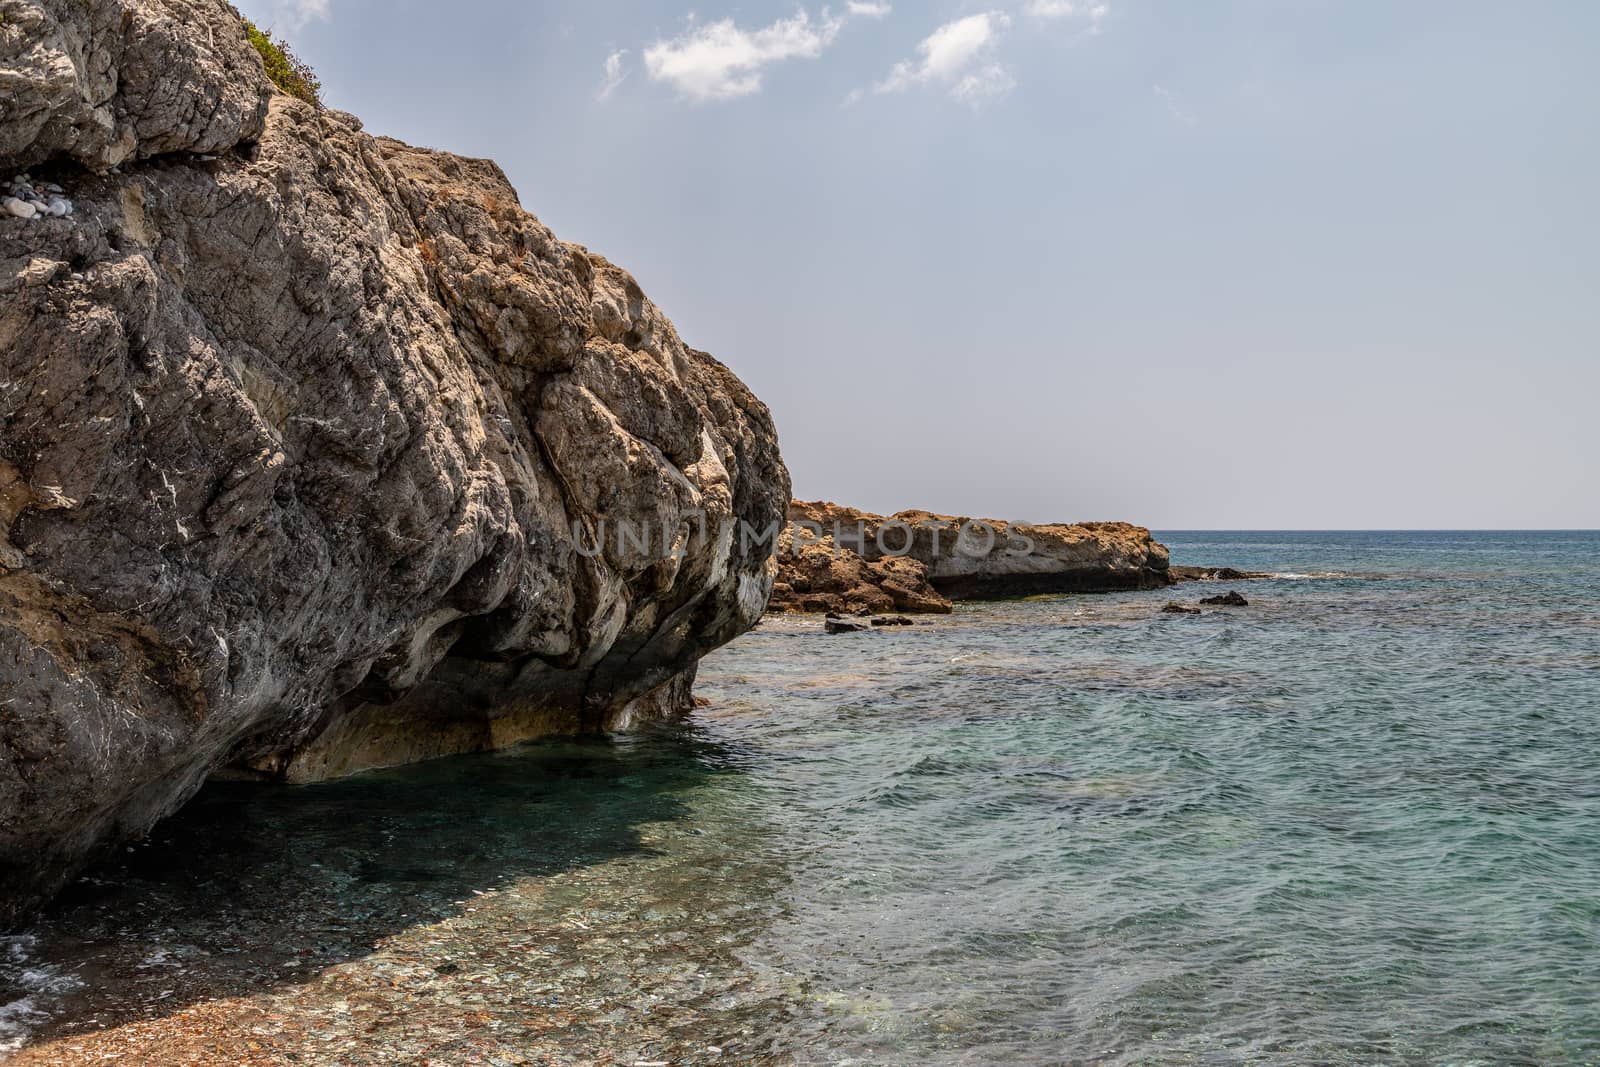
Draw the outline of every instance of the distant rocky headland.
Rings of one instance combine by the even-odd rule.
[[[1172,583],[1168,550],[1146,528],[1120,522],[1035,525],[911,510],[883,516],[832,503],[795,501],[789,507],[789,525],[780,538],[777,576],[770,608],[782,612],[942,613],[951,611],[953,600],[999,598],[1054,593],[1091,593],[1158,588]]]
[[[627,272],[540,225],[495,165],[366,135],[357,119],[278,92],[234,9],[219,0],[46,0],[5,6],[0,26],[0,189],[17,202],[0,214],[0,925],[17,920],[107,845],[142,835],[219,770],[297,781],[513,742],[542,732],[602,729],[685,709],[697,659],[758,621],[773,581],[772,544],[700,532],[736,524],[777,528],[791,494],[769,410],[720,362],[687,346]],[[584,551],[585,534],[610,519],[666,531],[673,553],[606,540]]]

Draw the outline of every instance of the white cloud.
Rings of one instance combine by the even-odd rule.
[[[873,0],[850,0],[847,4],[848,15],[859,17],[881,18],[886,16],[893,10],[888,2],[873,2]]]
[[[327,21],[330,16],[329,0],[272,0],[271,9],[275,23],[290,32],[298,31],[312,21]]]
[[[1002,96],[1016,87],[1016,81],[1004,66],[994,63],[962,76],[950,90],[953,97],[964,102],[977,103],[987,98]]]
[[[626,77],[623,67],[623,58],[627,53],[626,48],[612,52],[606,59],[604,63],[604,81],[596,98],[602,101],[607,100],[614,92]]]
[[[972,101],[1004,94],[1016,85],[1005,66],[991,60],[974,70],[977,63],[988,58],[998,37],[1011,22],[1004,12],[993,11],[962,18],[942,25],[918,45],[919,59],[898,63],[886,78],[873,88],[880,93],[899,92],[918,85],[945,85],[957,99]]]
[[[1078,2],[1078,0],[1029,0],[1023,10],[1027,16],[1044,19],[1073,18],[1088,21],[1091,32],[1097,32],[1099,23],[1109,14],[1109,5],[1104,2]]]
[[[844,20],[825,15],[814,23],[804,11],[791,18],[778,20],[768,27],[752,31],[739,29],[730,18],[692,28],[674,39],[658,41],[643,50],[645,65],[649,78],[672,85],[684,98],[698,102],[735,98],[760,91],[764,66],[790,58],[815,58],[836,38]]]

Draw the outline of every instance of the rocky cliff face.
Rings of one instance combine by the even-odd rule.
[[[608,727],[683,707],[697,657],[755,623],[772,587],[771,547],[739,536],[782,520],[789,489],[768,410],[719,362],[686,346],[626,271],[556,236],[525,212],[497,166],[367,136],[353,116],[311,108],[272,90],[233,10],[219,0],[0,0],[0,179],[24,170],[63,187],[77,209],[69,218],[0,218],[0,921],[14,921],[106,843],[143,833],[219,768],[303,780],[434,755],[500,745],[543,731]]]
[[[778,552],[779,571],[771,606],[777,611],[869,611],[934,612],[950,610],[950,599],[972,599],[1070,592],[1100,592],[1161,587],[1170,583],[1168,549],[1153,539],[1148,529],[1125,523],[1096,523],[1033,525],[907,510],[885,517],[826,502],[793,502],[789,509],[790,523]]]

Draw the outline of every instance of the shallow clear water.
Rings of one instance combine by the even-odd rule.
[[[1335,1063],[1600,1063],[1600,534],[1166,534],[1174,560],[1306,576],[1118,595],[973,605],[908,629],[825,637],[816,618],[772,619],[704,663],[699,692],[710,700],[688,727],[602,742],[555,742],[291,791],[215,787],[122,864],[101,870],[1,961],[0,980],[30,995],[23,1020],[39,1062],[70,1062],[71,1041],[142,1018],[217,1027],[217,1045],[264,1040],[270,1061],[386,1062],[428,1054],[447,1062],[987,1064]],[[1191,618],[1157,610],[1237,586],[1252,604]],[[139,1049],[163,1051],[176,1039],[157,1031]]]

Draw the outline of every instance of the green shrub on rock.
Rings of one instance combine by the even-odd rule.
[[[262,58],[266,74],[281,90],[316,107],[321,107],[320,82],[311,67],[298,59],[287,46],[273,39],[271,32],[262,30],[246,19],[244,25],[250,42]]]

